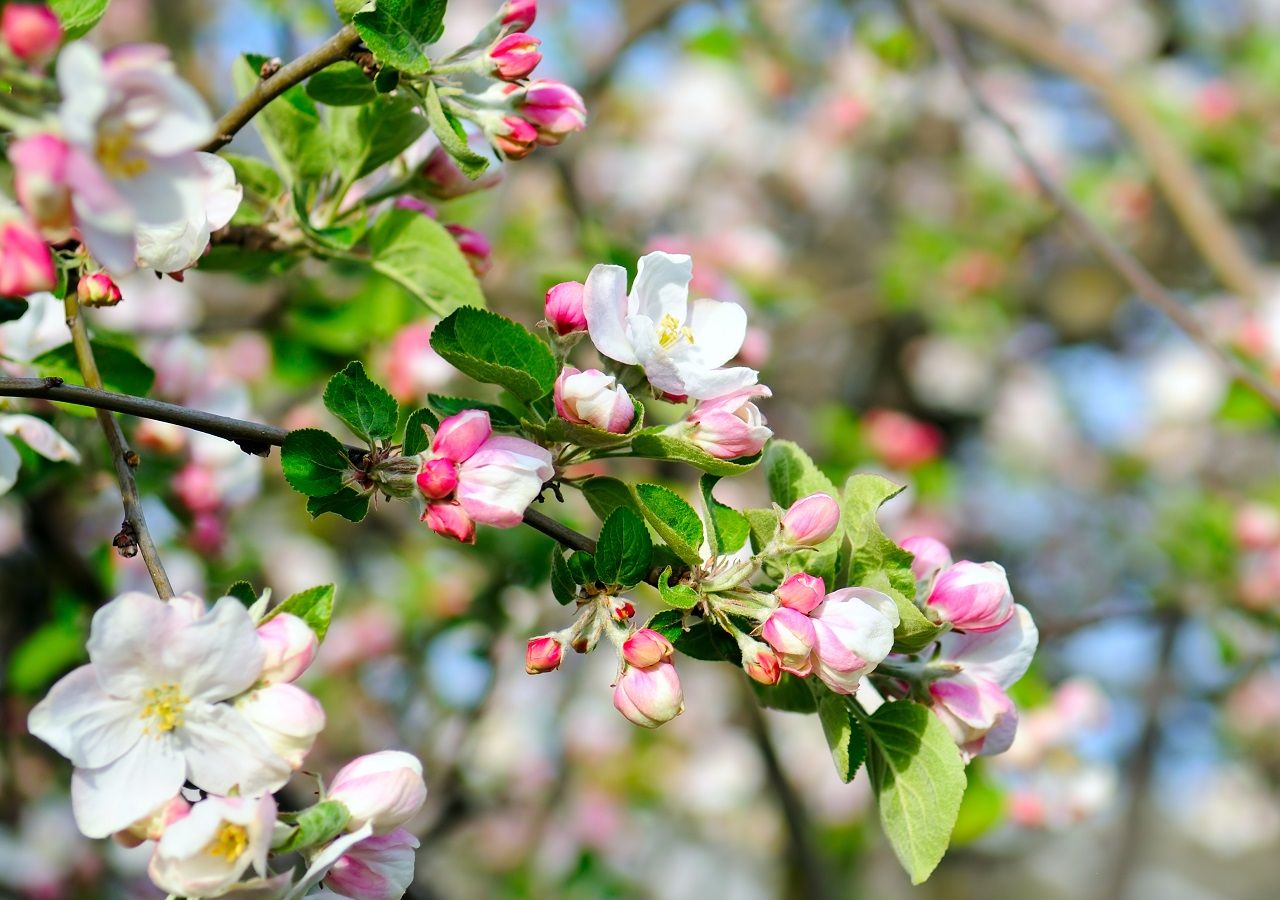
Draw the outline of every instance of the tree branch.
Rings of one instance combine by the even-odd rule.
[[[108,444],[120,489],[125,515],[121,530],[113,542],[122,556],[132,556],[140,551],[159,598],[168,600],[174,593],[145,520],[133,469],[137,464],[137,455],[131,451],[118,422],[109,410],[98,408],[97,417]],[[66,322],[71,332],[73,347],[80,370],[87,384],[101,390],[102,383],[84,322],[80,315],[79,304],[75,288],[71,286],[64,300]]]
[[[293,86],[319,71],[346,58],[361,41],[354,27],[348,24],[318,47],[283,66],[267,77],[261,78],[248,93],[220,118],[216,125],[214,138],[201,149],[207,152],[214,152],[227,144],[268,103]]]
[[[1130,138],[1150,167],[1154,179],[1190,239],[1227,288],[1248,300],[1258,300],[1261,292],[1261,275],[1231,225],[1208,191],[1190,159],[1115,72],[1054,36],[1053,28],[1031,16],[992,3],[969,0],[932,0],[933,6],[946,17],[1003,44],[1046,67],[1059,71],[1090,88]]]
[[[1280,391],[1216,343],[1192,313],[1178,300],[1125,248],[1104,232],[1073,200],[1026,147],[1011,124],[990,105],[952,27],[938,12],[939,5],[944,6],[948,15],[965,18],[959,10],[964,6],[951,0],[906,0],[921,29],[927,33],[939,53],[956,71],[967,90],[976,109],[1005,133],[1015,152],[1041,189],[1093,250],[1121,276],[1138,297],[1165,315],[1207,353],[1215,357],[1234,378],[1260,395],[1276,410],[1280,410]]]

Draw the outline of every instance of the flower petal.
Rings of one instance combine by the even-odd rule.
[[[195,701],[214,702],[232,697],[248,689],[260,676],[265,656],[254,623],[243,604],[235,598],[223,597],[203,616],[193,621],[188,620],[183,628],[176,631],[163,650],[163,665],[182,686],[185,692]]]
[[[960,664],[965,672],[977,677],[986,679],[1002,687],[1009,687],[1025,674],[1038,645],[1038,631],[1029,612],[1019,603],[1012,618],[1000,628],[990,632],[948,633],[941,638],[942,658]]]
[[[758,379],[758,371],[745,367],[710,369],[692,368],[682,371],[681,376],[685,387],[684,394],[695,400],[715,398],[747,387],[756,383]]]
[[[60,679],[32,710],[28,718],[28,729],[31,734],[47,743],[78,767],[98,768],[114,762],[130,750],[143,735],[144,725],[138,704],[109,696],[101,687],[92,665],[83,665]]]
[[[647,317],[655,322],[660,322],[668,314],[680,325],[685,324],[688,311],[688,287],[692,277],[692,258],[685,254],[671,254],[661,251],[656,251],[643,256],[638,263],[637,275],[630,294],[629,312]]]
[[[22,439],[32,450],[49,460],[80,462],[79,452],[46,421],[31,415],[15,414],[0,416],[0,434],[15,435]]]
[[[745,339],[747,327],[747,315],[742,306],[734,302],[709,299],[700,299],[693,302],[690,307],[688,325],[694,336],[694,343],[702,355],[702,361],[706,368],[713,369],[723,365],[737,355]]]
[[[627,336],[625,323],[628,302],[626,292],[626,270],[619,266],[602,264],[594,266],[584,284],[583,305],[590,339],[601,354],[624,364],[635,365],[638,361]]]
[[[7,493],[16,483],[21,464],[21,456],[9,441],[0,439],[0,495]]]
[[[87,647],[97,677],[104,690],[113,696],[122,698],[137,697],[145,690],[170,680],[161,660],[164,649],[184,622],[183,616],[164,602],[139,592],[128,592],[111,601],[96,612],[92,619]]]
[[[172,741],[164,738],[148,738],[138,742],[131,750],[110,765],[95,769],[77,768],[72,775],[71,792],[73,810],[78,827],[88,837],[101,838],[125,828],[169,802],[183,786],[185,766]]]
[[[226,704],[197,703],[188,706],[183,727],[176,732],[186,764],[187,777],[198,787],[211,793],[228,795],[238,788],[241,794],[254,795],[278,790],[288,779],[292,771],[287,762],[273,753],[245,716]]]

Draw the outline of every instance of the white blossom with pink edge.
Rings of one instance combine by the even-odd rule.
[[[387,834],[368,837],[348,849],[330,868],[324,880],[326,886],[353,900],[397,900],[403,896],[413,881],[416,848],[420,847],[418,839],[404,829],[397,829]]]
[[[193,898],[222,896],[252,865],[259,876],[267,876],[267,862],[277,810],[275,799],[268,794],[258,797],[233,797],[211,796],[195,804],[186,816],[168,825],[158,842],[149,865],[148,874],[156,885],[174,895]]]
[[[139,593],[126,593],[107,604],[94,615],[87,644],[90,662],[60,679],[29,715],[28,730],[73,762],[72,803],[78,826],[89,837],[103,837],[125,828],[172,799],[187,780],[208,793],[254,795],[279,789],[291,774],[289,763],[273,752],[248,719],[225,701],[244,692],[256,682],[263,665],[263,648],[247,609],[235,598],[223,597],[206,613],[194,618],[188,603],[170,604]]]
[[[689,414],[684,422],[671,427],[668,432],[683,436],[716,458],[731,459],[758,454],[773,435],[764,417],[753,400],[771,397],[771,390],[765,385],[752,385],[722,396],[699,402]]]
[[[1022,605],[1015,605],[1013,617],[995,631],[944,634],[939,641],[940,650],[936,663],[957,665],[960,670],[955,676],[934,681],[929,689],[934,701],[933,710],[947,727],[966,758],[1002,753],[1011,746],[1017,729],[1018,717],[1017,709],[1005,690],[1021,678],[1028,668],[1038,645],[1038,631],[1029,612]]]
[[[6,493],[15,485],[21,462],[18,452],[6,438],[16,437],[41,456],[52,461],[66,461],[78,464],[81,458],[79,452],[47,422],[34,416],[23,414],[0,415],[0,496]]]
[[[835,693],[850,694],[856,692],[862,677],[872,672],[889,653],[893,644],[893,632],[900,622],[899,612],[893,600],[885,594],[868,588],[854,587],[831,592],[810,614],[816,638],[812,654],[814,673]]]

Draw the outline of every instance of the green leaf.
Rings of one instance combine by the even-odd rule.
[[[287,174],[291,182],[318,180],[330,171],[333,159],[328,133],[314,103],[301,85],[294,85],[270,102],[253,118],[268,153],[281,171]],[[241,98],[260,81],[260,70],[268,57],[246,53],[233,68],[233,81]]]
[[[571,577],[577,584],[588,585],[594,585],[598,580],[595,570],[593,556],[580,549],[571,553],[565,562]]]
[[[352,522],[359,523],[366,517],[372,497],[370,493],[362,492],[349,487],[344,487],[334,494],[318,497],[309,497],[306,505],[307,511],[314,519],[325,513],[333,513]]]
[[[431,345],[436,352],[462,372],[480,381],[500,385],[524,401],[532,401],[551,393],[558,371],[556,361],[546,344],[526,328],[500,315],[482,310],[464,307],[456,310],[434,327],[431,337]]]
[[[434,431],[439,428],[439,420],[430,409],[420,408],[410,414],[406,423],[402,449],[403,455],[408,456],[416,455],[427,450],[431,440],[424,429],[428,428]]]
[[[817,467],[805,452],[797,445],[791,441],[773,440],[764,453],[764,461],[771,498],[781,507],[788,508],[800,498],[816,492],[824,492],[834,497],[838,496],[835,486]]]
[[[309,497],[326,497],[336,493],[344,487],[345,478],[352,467],[342,444],[331,435],[320,429],[309,428],[292,431],[286,437],[281,448],[281,463],[285,479],[293,489]]]
[[[920,884],[929,877],[946,851],[966,786],[964,765],[956,745],[941,720],[922,705],[908,701],[886,702],[867,720],[868,770],[877,797],[883,829],[913,884]]]
[[[4,667],[10,691],[24,695],[42,692],[59,676],[77,664],[88,660],[84,642],[88,636],[87,616],[78,614],[61,615],[41,625],[13,649]]]
[[[761,551],[773,541],[777,534],[781,522],[777,513],[774,509],[748,509],[743,512],[748,521],[753,548],[757,551]]]
[[[734,553],[743,547],[750,535],[751,527],[749,520],[741,513],[721,503],[714,498],[712,492],[714,486],[719,480],[719,476],[704,474],[700,480],[700,488],[708,514],[708,523],[711,527],[710,540],[712,555],[725,555]]]
[[[232,166],[237,181],[243,188],[246,195],[267,203],[275,201],[285,192],[285,185],[278,172],[267,162],[258,158],[223,152],[219,154]]]
[[[670,579],[673,573],[671,566],[666,566],[658,579],[658,588],[663,602],[672,607],[685,610],[694,608],[701,598],[699,594],[690,585],[682,583],[671,584]]]
[[[740,660],[740,652],[734,640],[724,631],[702,619],[695,619],[685,628],[685,613],[679,609],[662,610],[649,619],[645,627],[658,631],[671,641],[676,650],[692,658],[707,661],[718,661],[727,660],[737,664]]]
[[[403,96],[377,96],[375,101],[361,106],[348,106],[334,109],[331,118],[331,132],[335,163],[339,174],[347,184],[368,174],[395,158],[425,132],[428,122],[417,112],[412,100]]]
[[[490,417],[490,423],[493,428],[503,430],[519,430],[521,426],[520,420],[510,411],[500,406],[470,398],[449,397],[430,393],[427,398],[428,405],[442,420],[468,409],[477,409],[486,411]]]
[[[695,510],[679,495],[667,488],[652,484],[636,484],[634,489],[641,511],[657,533],[683,561],[691,565],[700,563],[702,558],[700,549],[704,539],[703,525]]]
[[[451,114],[443,108],[435,83],[428,82],[424,97],[427,119],[433,132],[446,152],[453,158],[462,172],[472,179],[477,178],[489,165],[488,159],[471,148],[460,122]]]
[[[137,396],[146,396],[155,379],[155,372],[128,349],[91,340],[90,344],[105,390]],[[83,385],[84,383],[72,344],[67,343],[38,355],[32,363],[42,377],[59,377],[69,384]],[[87,417],[95,415],[93,410],[86,407],[58,404],[72,415]]]
[[[368,442],[387,440],[394,435],[398,421],[398,405],[389,392],[368,378],[361,362],[354,361],[329,379],[323,394],[323,401],[326,408],[345,423],[355,434]]]
[[[444,227],[429,217],[413,210],[393,209],[379,216],[368,236],[372,265],[375,270],[399,284],[419,299],[436,314],[443,316],[462,306],[484,308],[485,299],[475,275],[454,239]]]
[[[276,852],[283,853],[299,850],[327,842],[342,833],[350,817],[348,809],[341,801],[329,800],[320,802],[298,813],[294,829],[282,843],[273,847]]]
[[[63,40],[67,42],[77,39],[91,30],[106,12],[110,0],[47,0],[48,7],[56,14],[63,29]]]
[[[29,307],[28,301],[22,297],[12,297],[0,296],[0,323],[17,320],[25,314]]]
[[[818,702],[818,713],[837,773],[844,784],[850,782],[865,758],[867,751],[867,740],[862,728],[854,719],[848,706],[849,700],[843,696],[828,692]]]
[[[578,583],[571,572],[566,559],[560,547],[557,545],[552,548],[552,557],[550,573],[550,577],[553,594],[558,602],[562,605],[567,605],[575,601],[578,595]]]
[[[251,607],[258,599],[258,592],[252,587],[251,583],[245,580],[241,580],[232,584],[225,592],[225,596],[229,596],[234,597],[239,600],[247,607]]]
[[[765,707],[782,711],[802,713],[813,713],[819,708],[813,692],[806,681],[789,673],[783,673],[776,685],[763,685],[753,680],[749,681],[761,704]]]
[[[441,38],[446,0],[375,0],[353,16],[353,24],[366,45],[379,61],[410,74],[424,74],[431,67],[426,49]]]
[[[388,94],[395,90],[399,85],[401,73],[398,70],[388,66],[383,66],[377,73],[373,82],[376,91],[380,94]]]
[[[694,466],[705,472],[721,476],[735,476],[748,472],[760,462],[760,455],[740,458],[736,460],[723,460],[712,456],[693,443],[673,436],[659,433],[645,433],[635,435],[631,445],[632,454],[636,457],[680,461]]]
[[[618,507],[627,507],[638,511],[637,502],[629,486],[619,479],[607,476],[596,476],[582,483],[581,489],[588,504],[596,515],[602,520],[606,519]]]
[[[549,441],[571,443],[584,448],[599,449],[619,446],[627,443],[638,430],[643,427],[644,407],[638,400],[631,398],[636,413],[631,426],[625,433],[616,433],[607,431],[588,425],[572,423],[560,417],[551,418],[546,425],[546,436]]]
[[[320,641],[325,639],[334,608],[334,585],[329,584],[310,588],[290,596],[264,616],[263,621],[267,621],[282,613],[288,613],[302,619],[315,633]]]
[[[339,61],[318,72],[307,80],[304,91],[317,103],[333,106],[357,106],[371,102],[378,96],[372,80],[366,76],[362,67],[350,61]]]
[[[648,573],[652,552],[652,545],[647,528],[639,514],[629,508],[619,507],[612,512],[604,522],[597,543],[595,558],[595,567],[598,580],[607,585],[632,586],[642,581]]]

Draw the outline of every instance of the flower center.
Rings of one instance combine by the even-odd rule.
[[[668,349],[683,340],[692,345],[694,341],[693,333],[688,326],[682,326],[678,320],[668,312],[662,318],[658,324],[658,331],[659,345],[664,349]]]
[[[246,828],[240,825],[228,823],[224,823],[215,837],[206,848],[206,852],[212,856],[225,858],[226,862],[231,863],[240,857],[246,850],[248,846],[248,834]]]
[[[134,178],[146,172],[150,165],[145,157],[137,151],[134,140],[134,133],[127,125],[110,130],[104,130],[99,132],[96,148],[96,156],[103,169],[111,176],[121,178]]]
[[[140,715],[144,720],[151,719],[145,732],[150,733],[153,727],[157,733],[165,733],[180,727],[183,723],[184,711],[191,698],[181,693],[179,685],[170,682],[144,691],[143,695],[147,702]]]

